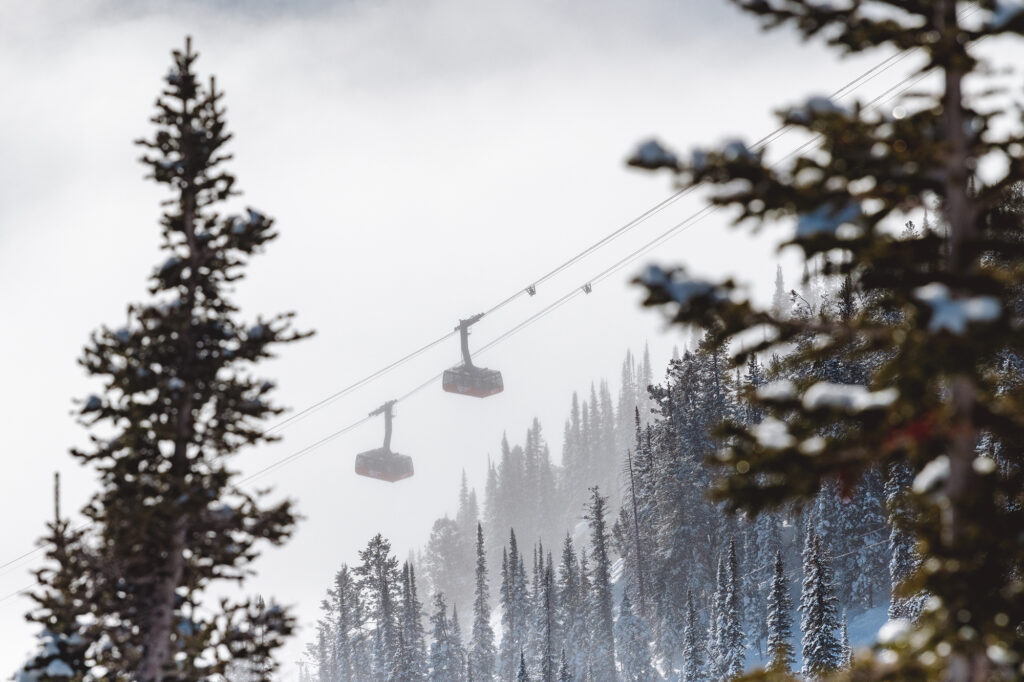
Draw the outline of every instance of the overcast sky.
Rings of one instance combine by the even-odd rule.
[[[279,382],[278,400],[301,409],[448,331],[461,318],[488,308],[670,194],[671,178],[628,170],[622,161],[636,142],[655,134],[683,149],[734,134],[755,140],[774,128],[771,111],[811,94],[834,91],[884,56],[841,62],[817,46],[799,46],[787,31],[767,35],[721,0],[549,1],[413,0],[269,2],[105,2],[69,0],[0,4],[0,78],[7,90],[0,115],[0,289],[5,324],[0,339],[0,449],[6,465],[0,479],[0,565],[31,549],[50,513],[52,472],[65,477],[64,508],[74,512],[93,490],[93,478],[66,454],[85,434],[72,418],[73,400],[96,390],[75,362],[91,329],[123,321],[127,303],[145,296],[146,278],[157,262],[159,188],[145,181],[132,140],[143,135],[172,50],[190,33],[201,56],[197,66],[226,90],[241,205],[251,205],[275,217],[282,236],[253,265],[237,297],[247,315],[295,309],[299,326],[316,330],[314,339],[288,347],[262,371]],[[504,371],[506,392],[483,401],[450,395],[433,386],[399,405],[393,447],[415,458],[417,476],[392,486],[353,476],[353,453],[380,446],[381,423],[369,423],[257,481],[295,500],[305,518],[292,542],[264,556],[248,589],[293,605],[304,629],[289,646],[282,679],[296,679],[294,666],[333,573],[378,531],[391,538],[400,557],[425,542],[432,520],[453,509],[460,470],[481,490],[488,454],[496,454],[503,430],[518,443],[534,415],[541,419],[556,460],[571,393],[607,376],[615,392],[623,354],[649,343],[659,376],[674,344],[686,342],[655,313],[639,309],[640,292],[628,284],[642,259],[486,353],[479,363]],[[406,392],[459,359],[455,339],[283,431],[283,442],[244,453],[237,466],[251,473],[362,417],[385,400]],[[768,295],[778,258],[770,241],[727,229],[723,216],[712,216],[653,252],[659,262],[684,262],[699,274],[738,273]],[[470,345],[481,346],[702,206],[691,196],[477,325]],[[14,670],[33,643],[22,617],[30,602],[17,596],[0,602],[0,675]],[[0,569],[0,599],[30,584],[38,554]],[[869,99],[906,75],[894,68],[858,92]],[[785,154],[800,140],[786,137],[775,148]]]

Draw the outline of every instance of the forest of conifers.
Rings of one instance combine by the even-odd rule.
[[[323,682],[366,680],[515,680],[522,662],[529,679],[605,680],[614,675],[616,659],[628,680],[729,678],[751,664],[767,665],[780,657],[789,670],[797,660],[838,668],[849,654],[844,620],[881,606],[895,616],[910,616],[918,605],[891,600],[892,584],[906,576],[914,565],[913,542],[888,522],[910,477],[898,470],[873,470],[849,490],[837,482],[824,488],[811,504],[763,513],[753,519],[729,512],[706,495],[714,476],[708,461],[721,446],[713,428],[725,419],[770,429],[743,395],[784,380],[864,385],[873,368],[841,356],[790,371],[779,356],[749,357],[744,371],[729,372],[719,350],[700,342],[671,359],[661,380],[654,383],[648,352],[640,362],[627,352],[616,400],[604,380],[582,401],[574,394],[562,434],[560,462],[554,462],[540,424],[535,419],[520,446],[502,437],[499,457],[489,465],[482,503],[463,475],[454,516],[437,519],[422,551],[399,563],[385,538],[375,536],[360,554],[361,564],[341,567],[324,603],[316,639],[307,646],[311,678]],[[855,315],[859,296],[847,279],[829,287],[824,278],[805,273],[798,290],[786,290],[780,268],[772,301],[780,313],[803,317]]]

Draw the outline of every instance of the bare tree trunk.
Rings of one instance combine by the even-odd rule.
[[[165,675],[164,666],[171,660],[170,641],[173,624],[176,591],[183,578],[185,565],[184,554],[186,535],[186,521],[184,516],[179,515],[174,518],[168,539],[167,562],[154,587],[150,613],[145,624],[145,645],[138,678],[141,682],[163,682]],[[189,313],[186,324],[189,328],[180,331],[185,342],[180,370],[184,382],[183,397],[178,409],[175,430],[175,443],[170,474],[172,480],[170,489],[179,495],[184,494],[189,466],[188,449],[194,437],[193,400],[193,379],[191,369],[195,361],[195,348],[190,330],[193,311],[196,303],[196,274],[199,261],[194,229],[196,196],[194,190],[189,186],[182,190],[181,202],[183,227],[189,249],[191,276],[188,281],[185,306]]]
[[[946,204],[950,228],[949,237],[948,266],[951,273],[960,274],[969,266],[970,256],[963,246],[975,236],[976,207],[968,189],[969,177],[970,142],[963,102],[964,65],[960,56],[965,51],[957,41],[957,0],[941,0],[937,4],[939,28],[947,45],[946,54],[953,56],[945,69],[945,88],[942,101],[948,155],[946,161]],[[942,541],[949,546],[956,546],[965,536],[964,510],[974,487],[973,462],[979,427],[975,424],[976,387],[974,377],[967,372],[954,377],[951,384],[951,439],[948,453],[950,469],[944,491],[950,503],[944,512]],[[946,679],[972,681],[986,679],[989,666],[984,656],[976,653],[970,656],[954,653],[946,671]]]

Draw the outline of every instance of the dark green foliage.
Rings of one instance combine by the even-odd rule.
[[[83,626],[91,617],[92,612],[86,548],[83,544],[85,532],[72,528],[68,520],[61,516],[59,476],[55,476],[55,507],[54,520],[48,524],[49,534],[41,539],[41,543],[46,549],[46,560],[51,565],[34,572],[39,586],[31,595],[38,607],[26,617],[41,626],[40,641],[41,651],[30,659],[23,668],[23,675],[39,682],[52,682],[59,680],[78,682],[88,673],[87,654],[89,642],[82,634]],[[55,665],[63,675],[51,675],[50,665]]]
[[[156,133],[139,141],[150,177],[169,191],[161,221],[162,247],[167,259],[153,271],[148,301],[130,305],[123,327],[94,332],[79,362],[104,391],[83,401],[82,421],[93,430],[90,446],[72,454],[97,470],[101,487],[82,512],[93,524],[83,539],[70,535],[63,542],[78,555],[57,560],[75,568],[76,579],[59,589],[86,589],[93,621],[79,633],[89,642],[104,641],[88,650],[88,665],[107,668],[107,678],[159,682],[205,678],[247,665],[265,680],[273,670],[271,655],[291,629],[292,619],[279,607],[262,608],[254,601],[210,603],[204,596],[210,586],[224,580],[243,582],[262,542],[280,544],[290,536],[295,520],[289,502],[268,506],[235,486],[230,458],[244,448],[273,439],[264,432],[263,420],[282,411],[267,400],[273,383],[252,376],[253,365],[271,356],[274,347],[306,336],[290,329],[290,313],[244,322],[230,297],[250,258],[276,237],[272,219],[250,208],[242,215],[224,213],[223,203],[236,193],[234,176],[225,169],[227,133],[221,94],[212,80],[201,84],[193,68],[197,57],[188,42],[184,51],[176,51],[152,120]]]
[[[717,432],[730,446],[717,452],[720,472],[715,494],[731,508],[754,512],[792,502],[807,502],[829,486],[843,497],[867,474],[903,465],[914,482],[901,504],[908,511],[905,529],[916,539],[922,563],[897,590],[902,595],[924,592],[932,595],[914,634],[887,642],[899,663],[866,662],[854,670],[859,679],[939,677],[968,680],[1008,679],[1024,657],[1024,605],[1021,497],[1024,393],[1007,375],[1024,354],[1019,292],[1024,270],[1020,214],[1011,208],[1015,188],[1024,178],[1024,140],[1020,135],[1021,111],[1004,107],[997,89],[986,89],[994,70],[980,61],[977,42],[996,34],[1018,36],[1024,29],[1024,14],[1018,6],[981,0],[968,22],[960,12],[969,4],[950,0],[872,0],[825,4],[806,0],[734,0],[769,26],[793,25],[806,37],[820,37],[844,51],[859,52],[881,46],[924,53],[927,70],[938,74],[939,92],[904,100],[896,115],[817,100],[781,113],[784,123],[820,135],[815,147],[771,168],[761,154],[733,144],[677,166],[681,185],[713,185],[713,203],[733,209],[741,222],[776,223],[796,216],[799,228],[785,243],[797,245],[825,277],[843,282],[837,316],[783,315],[754,307],[732,281],[710,284],[652,266],[640,280],[648,289],[647,305],[670,305],[672,320],[709,328],[715,346],[757,325],[769,330],[768,339],[734,356],[738,365],[751,353],[770,353],[776,343],[796,342],[798,351],[782,361],[782,368],[816,367],[839,355],[867,370],[866,388],[849,388],[812,375],[750,394],[771,429],[730,421]],[[929,205],[942,206],[941,230],[899,232],[914,211]],[[970,77],[977,85],[965,96],[964,81]],[[984,166],[983,181],[973,175]]]

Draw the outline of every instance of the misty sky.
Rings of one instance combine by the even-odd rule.
[[[31,549],[50,513],[52,472],[65,477],[64,509],[74,512],[93,490],[93,479],[66,452],[86,435],[73,419],[73,401],[97,390],[75,363],[89,332],[102,324],[121,325],[128,302],[144,297],[147,276],[157,262],[160,189],[144,180],[132,140],[148,133],[147,122],[172,50],[190,33],[201,56],[197,68],[225,89],[240,197],[235,207],[250,205],[276,218],[281,237],[252,266],[236,297],[246,315],[295,309],[299,327],[317,330],[314,339],[287,347],[261,371],[279,383],[278,400],[299,410],[448,331],[461,318],[488,308],[670,194],[671,179],[627,169],[622,161],[636,142],[655,134],[682,149],[737,134],[753,141],[775,128],[769,112],[813,94],[831,92],[885,57],[840,61],[817,46],[799,46],[788,31],[761,36],[754,23],[719,0],[544,1],[414,0],[269,2],[64,2],[0,4],[0,78],[8,92],[0,112],[0,286],[5,324],[0,339],[0,445],[6,466],[0,479],[1,565]],[[379,530],[392,539],[400,557],[425,543],[432,520],[453,509],[461,469],[481,492],[488,454],[496,455],[503,430],[518,443],[534,415],[540,418],[556,461],[571,394],[606,376],[615,392],[624,353],[649,341],[658,377],[681,334],[638,305],[641,292],[627,283],[644,258],[481,356],[478,363],[504,371],[506,392],[484,401],[450,395],[433,385],[398,406],[393,447],[415,459],[418,475],[393,487],[353,476],[353,454],[380,445],[381,424],[367,424],[252,483],[295,499],[304,518],[292,543],[267,553],[247,589],[293,605],[304,629],[289,645],[283,679],[289,679],[334,570]],[[236,465],[250,474],[357,420],[385,400],[404,393],[459,359],[455,339],[282,431],[283,441],[242,454]],[[653,252],[659,261],[684,262],[698,274],[738,273],[768,297],[778,257],[770,240],[726,228],[726,217],[716,214]],[[690,196],[474,327],[471,346],[483,345],[702,206]],[[24,597],[3,598],[29,585],[38,554],[0,569],[0,676],[12,672],[32,645]],[[857,94],[868,100],[900,80],[906,70],[887,71]],[[794,134],[772,148],[781,156],[800,142]]]

